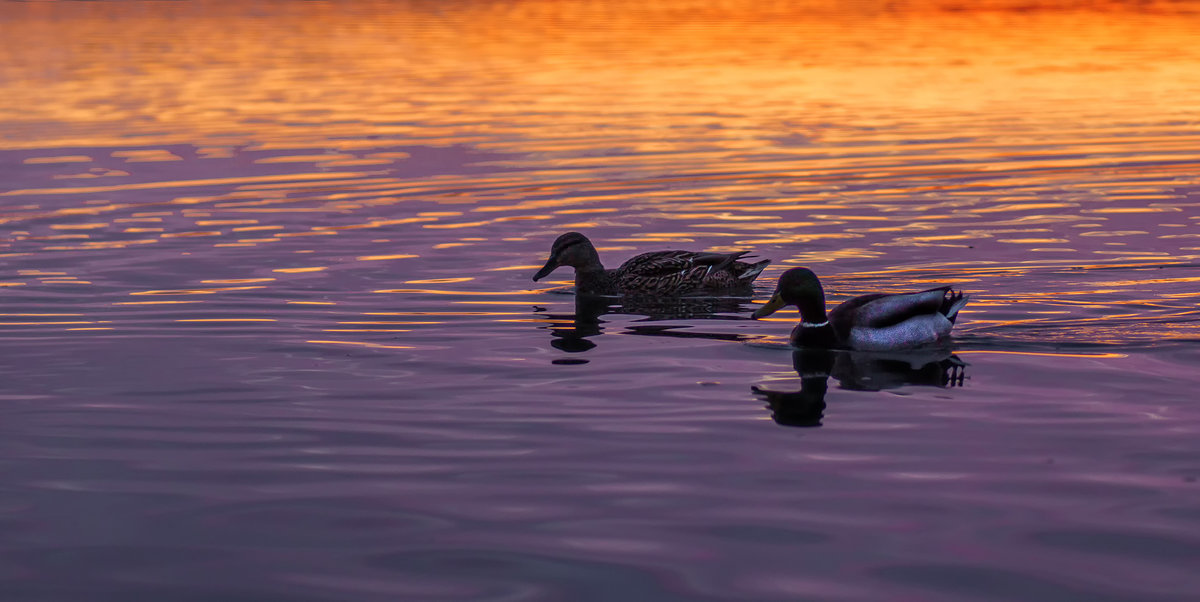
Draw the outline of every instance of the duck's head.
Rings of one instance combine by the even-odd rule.
[[[824,321],[825,317],[823,288],[817,276],[807,268],[797,267],[788,270],[781,274],[776,289],[768,302],[753,313],[752,317],[756,319],[770,315],[787,305],[794,305],[799,309],[805,321]]]
[[[568,232],[558,237],[553,244],[550,255],[546,263],[533,277],[533,281],[537,281],[551,274],[556,268],[564,265],[579,268],[588,267],[594,265],[599,267],[599,258],[593,245],[586,236],[578,232]]]

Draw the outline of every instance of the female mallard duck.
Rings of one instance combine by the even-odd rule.
[[[544,278],[560,266],[570,266],[575,268],[576,293],[590,295],[674,295],[731,292],[751,292],[751,283],[770,262],[765,260],[754,263],[738,261],[749,252],[721,253],[710,253],[675,250],[644,253],[630,259],[616,269],[605,269],[601,263],[597,251],[587,237],[577,232],[568,232],[558,237],[553,244],[550,256],[546,263],[533,277],[534,282]]]
[[[751,315],[755,318],[767,316],[787,305],[796,305],[803,321],[791,332],[792,345],[803,347],[843,348],[865,350],[880,350],[919,346],[938,342],[948,337],[958,313],[968,302],[969,297],[946,286],[913,293],[863,295],[845,301],[826,314],[824,292],[817,276],[807,268],[793,268],[784,272],[771,299]]]

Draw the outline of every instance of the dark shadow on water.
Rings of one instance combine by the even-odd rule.
[[[579,353],[588,351],[597,345],[588,338],[602,334],[604,321],[598,318],[608,311],[610,300],[603,298],[575,297],[575,312],[571,314],[549,313],[544,307],[535,306],[534,311],[538,318],[544,320],[546,324],[538,327],[549,331],[552,337],[551,346],[567,353]],[[574,363],[586,363],[585,359]]]
[[[801,379],[801,385],[798,391],[776,391],[764,389],[755,385],[750,388],[755,394],[761,396],[771,410],[773,420],[781,426],[812,427],[821,426],[826,403],[825,399],[828,387],[828,380],[834,368],[836,357],[836,352],[825,350],[798,350],[793,351],[793,365]]]
[[[820,427],[825,413],[829,377],[836,379],[841,389],[860,391],[878,391],[906,386],[926,386],[944,388],[964,386],[966,364],[948,349],[934,348],[899,352],[863,352],[816,349],[798,349],[793,352],[793,366],[801,380],[800,390],[796,391],[775,391],[752,385],[751,390],[765,401],[776,423],[783,426]]]
[[[545,307],[535,306],[534,313],[547,324],[538,327],[550,331],[552,347],[568,353],[581,353],[597,347],[593,337],[603,334],[606,321],[600,318],[606,314],[625,314],[646,316],[638,322],[686,319],[746,320],[742,315],[719,315],[724,314],[746,314],[748,298],[720,297],[693,297],[644,299],[589,296],[576,296],[574,314],[549,313]],[[685,325],[636,325],[628,328],[626,334],[739,341],[755,337],[734,334],[693,332]],[[557,360],[553,363],[587,363],[583,360],[567,362]]]

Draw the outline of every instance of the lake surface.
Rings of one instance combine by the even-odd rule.
[[[11,601],[906,600],[1192,601],[1200,595],[1200,34],[1200,7],[1189,3],[883,3],[514,0],[506,2],[0,3],[0,588]],[[896,357],[795,353],[785,344],[796,313],[747,320],[783,270],[800,264],[821,275],[832,303],[863,292],[915,290],[950,282],[970,293],[952,348]],[[774,261],[756,285],[757,298],[620,307],[577,300],[568,268],[531,283],[558,233],[586,231],[610,267],[643,250],[749,250]]]

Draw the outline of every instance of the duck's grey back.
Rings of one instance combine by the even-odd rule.
[[[865,350],[879,350],[921,346],[931,344],[943,339],[949,335],[953,326],[952,322],[940,313],[916,316],[890,326],[878,328],[866,327],[851,327],[845,341],[850,348]]]

